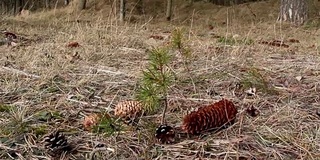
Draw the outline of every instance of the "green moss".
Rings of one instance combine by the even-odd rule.
[[[12,106],[4,104],[0,104],[0,112],[10,112],[10,111],[12,108]]]
[[[110,136],[114,134],[116,132],[122,129],[120,125],[118,124],[114,118],[110,117],[109,117],[104,116],[99,119],[98,125],[94,126],[93,128],[93,132],[98,133],[102,133],[106,135],[106,136]]]
[[[33,126],[32,129],[35,134],[37,137],[45,134],[48,132],[48,126],[43,124],[44,125]]]
[[[51,119],[61,119],[61,116],[59,112],[55,111],[51,111],[49,111],[45,110],[41,111],[36,114],[35,113],[35,118],[39,120],[40,121],[47,121]]]
[[[234,45],[239,44],[250,45],[254,43],[254,40],[246,38],[240,39],[236,39],[232,37],[220,37],[220,38],[216,40],[218,41],[216,42],[221,43],[229,45]]]

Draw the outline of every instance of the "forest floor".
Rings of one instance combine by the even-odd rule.
[[[100,13],[95,15],[86,13],[82,15],[59,13],[38,14],[28,17],[2,18],[0,27],[27,39],[16,46],[0,45],[0,159],[54,159],[44,147],[44,137],[59,128],[74,147],[71,153],[53,154],[61,159],[217,159],[318,159],[320,155],[320,83],[320,58],[319,54],[320,30],[312,23],[299,27],[270,20],[256,19],[247,23],[240,22],[233,10],[229,9],[229,16],[211,21],[212,15],[204,16],[198,12],[190,12],[189,18],[174,19],[172,23],[145,18],[143,23],[139,20],[122,24]],[[205,132],[201,135],[185,137],[181,131],[177,130],[176,142],[172,144],[159,144],[154,136],[156,128],[160,125],[161,113],[143,116],[136,126],[122,124],[121,130],[110,135],[105,133],[93,133],[85,130],[83,126],[84,117],[93,113],[108,112],[112,115],[112,111],[116,104],[121,101],[134,99],[141,72],[148,62],[148,51],[153,47],[160,47],[170,43],[172,31],[177,28],[183,28],[185,38],[183,44],[191,49],[191,56],[188,73],[184,68],[184,62],[178,52],[172,51],[173,58],[172,67],[178,78],[168,93],[169,107],[166,116],[167,123],[172,126],[178,128],[187,112],[201,106],[213,103],[224,98],[231,100],[236,104],[238,111],[236,122],[226,129],[214,132]],[[246,110],[252,106],[257,109],[257,116],[252,116]],[[256,95],[250,96],[244,92],[251,88],[256,88]],[[78,42],[80,47],[71,48],[66,45],[71,42]],[[238,83],[243,86],[239,90]]]

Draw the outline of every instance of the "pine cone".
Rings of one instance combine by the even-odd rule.
[[[158,140],[159,141],[162,143],[171,143],[175,141],[175,132],[171,126],[163,125],[161,125],[157,128],[155,136]]]
[[[17,35],[13,33],[7,31],[3,31],[1,32],[5,35],[5,39],[8,45],[16,44],[17,42]]]
[[[44,141],[45,143],[45,147],[51,151],[50,153],[54,155],[64,153],[62,152],[67,152],[72,150],[72,148],[70,144],[68,142],[66,138],[63,134],[60,133],[60,131],[55,131],[54,133],[50,134],[50,135],[45,137]]]
[[[89,131],[93,128],[92,127],[97,125],[99,120],[99,118],[97,114],[91,114],[93,115],[86,116],[83,121],[83,123],[84,129]]]
[[[108,118],[109,120],[110,116],[110,115],[106,113],[107,114],[103,114],[99,113],[100,114],[92,114],[88,116],[85,117],[83,121],[83,125],[85,130],[91,131],[94,126],[98,125],[102,118]]]
[[[143,107],[142,103],[138,101],[124,101],[117,104],[114,111],[116,116],[118,116],[122,118],[135,118],[139,113],[140,115],[143,108]]]
[[[232,122],[236,118],[237,110],[233,103],[232,102],[225,99],[211,105],[200,108],[196,111],[192,112],[184,117],[182,128],[182,129],[188,133],[194,134],[198,134],[203,131],[210,129],[222,127],[228,123]]]

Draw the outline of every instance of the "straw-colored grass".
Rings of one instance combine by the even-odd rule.
[[[75,145],[75,152],[57,156],[63,159],[234,159],[307,159],[320,159],[320,117],[316,113],[319,108],[319,69],[320,60],[318,48],[320,30],[313,26],[295,28],[288,24],[275,22],[277,8],[270,2],[261,2],[250,5],[259,18],[249,17],[252,13],[243,4],[238,7],[220,8],[216,15],[208,8],[217,6],[203,4],[199,1],[194,7],[175,5],[175,16],[172,23],[165,22],[161,15],[153,19],[149,18],[152,13],[141,16],[132,13],[128,16],[135,17],[135,21],[128,21],[124,24],[120,24],[109,9],[98,11],[89,9],[78,14],[69,8],[64,8],[38,13],[34,13],[26,17],[12,17],[2,18],[1,27],[33,41],[17,47],[0,46],[0,159],[52,159],[43,146],[43,137],[57,129],[63,130],[69,142]],[[184,70],[181,56],[175,55],[173,69],[180,79],[171,88],[169,95],[169,108],[166,116],[169,125],[179,127],[185,114],[190,110],[219,100],[223,97],[232,100],[237,106],[239,111],[235,124],[228,128],[217,132],[207,132],[199,136],[186,137],[179,130],[176,143],[169,145],[158,144],[154,136],[155,129],[160,123],[161,113],[143,116],[137,127],[123,126],[122,131],[111,136],[85,131],[82,125],[83,116],[97,112],[106,111],[111,114],[115,104],[123,100],[133,99],[141,72],[147,63],[147,50],[154,46],[164,46],[170,39],[168,31],[172,31],[177,27],[184,27],[187,39],[186,44],[190,47],[193,55],[189,68],[192,76]],[[290,48],[279,47],[257,43],[261,41],[271,41],[276,39],[284,41]],[[251,106],[257,108],[259,113],[258,117],[250,117],[245,110]],[[252,98],[243,92],[251,87],[256,87],[257,93]],[[74,41],[82,45],[77,48],[67,48],[67,44]],[[164,36],[164,40],[150,39],[151,35]],[[219,40],[217,36],[236,39],[231,41]],[[208,95],[208,90],[214,90],[218,95]],[[289,39],[297,39],[301,43],[290,43]],[[208,29],[209,24],[215,25],[213,30]],[[237,84],[241,84],[245,88],[237,89]],[[272,7],[263,10],[269,3]],[[260,5],[264,6],[257,9],[253,8]],[[72,58],[77,52],[79,57]],[[250,39],[250,44],[244,41]],[[182,13],[188,10],[189,14]]]

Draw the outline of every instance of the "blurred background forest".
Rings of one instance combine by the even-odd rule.
[[[286,8],[285,4],[292,3],[299,3],[299,0],[290,1],[286,0],[208,0],[168,0],[164,1],[160,0],[108,0],[104,1],[94,0],[42,0],[44,1],[36,0],[2,0],[0,3],[0,15],[14,15],[29,14],[32,12],[64,8],[68,7],[73,9],[73,11],[90,10],[101,13],[105,10],[111,11],[112,14],[120,18],[120,22],[127,19],[131,20],[135,18],[140,15],[156,17],[166,16],[166,20],[170,20],[172,15],[177,19],[177,17],[182,18],[190,17],[185,14],[192,14],[193,10],[199,12],[207,10],[212,10],[211,14],[215,12],[217,13],[219,8],[227,6],[242,8],[239,12],[248,12],[247,17],[243,17],[244,21],[248,18],[263,19],[270,16],[270,14],[278,16],[282,14],[280,8]],[[320,14],[319,0],[300,1],[307,4],[303,7],[303,12],[308,13],[308,15],[303,22],[307,21],[309,18],[317,20]],[[277,10],[270,10],[271,7]],[[130,15],[129,18],[124,15]],[[185,19],[179,19],[183,21]]]
[[[44,8],[48,9],[56,7],[62,7],[68,5],[73,1],[71,0],[42,0],[44,1],[36,0],[3,0],[0,2],[1,6],[0,10],[2,14],[18,14],[22,9],[26,9],[32,11],[34,11],[40,9],[44,9]],[[182,3],[190,4],[201,1],[208,3],[212,3],[218,5],[222,5],[227,6],[246,3],[251,2],[262,1],[264,0],[184,0],[184,2]],[[144,0],[146,1],[141,0],[137,0],[134,2],[138,4],[143,2],[148,3],[150,3],[150,0]],[[110,4],[115,2],[112,0],[106,0],[106,2]],[[161,1],[156,1],[152,1],[157,4],[161,3]],[[87,0],[78,0],[82,2],[81,3],[85,2],[85,4]],[[99,1],[93,0],[94,3]],[[167,3],[164,0],[163,3]],[[90,0],[88,1],[91,2]]]

